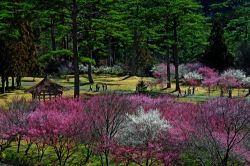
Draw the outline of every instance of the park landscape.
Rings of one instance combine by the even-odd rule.
[[[1,79],[0,110],[0,165],[29,166],[155,166],[250,166],[250,39],[249,35],[250,15],[250,2],[245,0],[115,0],[1,0],[0,5],[0,75]]]

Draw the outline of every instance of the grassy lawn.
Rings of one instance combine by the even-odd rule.
[[[93,75],[93,80],[94,78],[95,83],[92,87],[94,91],[95,89],[95,84],[97,83],[106,83],[108,86],[108,90],[111,91],[117,90],[124,91],[135,91],[136,83],[137,85],[138,81],[142,79],[142,78],[134,76],[125,79],[126,77],[125,76],[121,77],[110,75]],[[7,91],[7,93],[5,94],[0,94],[0,106],[3,106],[6,102],[11,100],[13,97],[18,96],[22,96],[28,99],[31,99],[31,94],[23,92],[27,89],[40,82],[43,78],[37,78],[33,79],[32,77],[24,77],[22,80],[22,86],[20,90],[11,91]],[[51,80],[67,88],[68,89],[64,91],[63,96],[67,96],[71,97],[73,96],[74,76],[72,75],[68,75],[68,80],[65,78],[52,78]],[[90,86],[88,83],[87,75],[81,75],[80,78],[80,86],[81,90],[80,91],[81,95],[95,95],[101,93],[102,93],[102,91],[98,92],[88,92],[88,90]],[[143,80],[148,81],[152,80],[152,78],[145,78],[144,76]]]
[[[38,161],[39,156],[38,153],[37,148],[35,144],[32,144],[32,145],[28,153],[28,155],[25,155],[25,151],[28,145],[26,141],[22,141],[21,143],[19,155],[17,152],[17,143],[15,142],[12,143],[10,148],[7,149],[3,154],[7,161],[9,159],[11,160],[6,162],[14,162],[13,159],[14,159],[16,163],[21,162],[29,162],[27,163],[21,163],[24,164],[31,164],[36,163],[36,165],[42,165],[40,166],[46,165],[50,166],[57,165],[57,158],[55,153],[52,147],[46,146],[43,157],[41,161]],[[66,165],[69,166],[76,165],[80,165],[82,158],[78,156],[84,156],[86,151],[87,150],[83,147],[79,146],[75,151],[72,156],[68,161]],[[101,165],[99,156],[92,154],[87,164],[89,166],[97,166]],[[111,162],[110,165],[115,165],[115,164]]]
[[[108,91],[115,91],[134,92],[136,88],[136,84],[141,80],[145,81],[145,82],[154,80],[153,78],[147,77],[141,77],[133,76],[129,77],[125,76],[103,75],[93,75],[93,80],[94,78],[95,84],[91,88],[95,91],[95,87],[96,83],[106,83],[108,86]],[[31,94],[23,92],[27,89],[40,82],[43,78],[24,77],[22,80],[22,86],[20,90],[10,91],[5,94],[0,94],[0,106],[4,106],[6,102],[11,100],[15,96],[22,96],[28,99],[31,99]],[[67,75],[68,79],[64,78],[50,78],[55,82],[67,88],[66,89],[63,94],[63,96],[71,97],[73,96],[74,76],[72,75]],[[90,86],[88,83],[87,75],[80,75],[80,92],[81,96],[86,95],[95,95],[101,93],[103,93],[102,90],[100,92],[89,92],[88,90]],[[159,86],[148,88],[154,92],[159,93],[170,93],[175,90],[175,86],[173,82],[171,88],[162,90],[160,89],[164,88]],[[201,87],[196,87],[195,96],[208,96],[208,92],[207,88]],[[183,101],[190,101],[195,102],[203,101],[207,100],[203,98],[181,97],[180,100]],[[233,90],[233,96],[243,96],[249,92],[245,89],[241,89],[237,90]],[[218,89],[212,89],[210,96],[220,96],[220,90]],[[181,85],[182,95],[186,89],[187,92],[188,86]],[[177,91],[173,93],[177,96]],[[225,97],[229,94],[225,93]]]

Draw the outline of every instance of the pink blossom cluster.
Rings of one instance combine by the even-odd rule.
[[[73,157],[76,150],[83,146],[87,149],[86,155],[78,156],[87,161],[92,154],[104,156],[107,164],[111,158],[115,162],[127,164],[134,163],[141,165],[144,163],[172,165],[180,162],[183,153],[190,153],[196,159],[204,160],[206,162],[214,161],[219,165],[224,165],[220,162],[228,162],[232,160],[240,160],[245,162],[249,162],[249,152],[250,148],[248,141],[250,135],[249,125],[250,127],[250,103],[243,99],[236,99],[217,98],[200,104],[179,102],[174,98],[162,96],[154,98],[142,95],[120,95],[113,94],[109,95],[94,96],[88,99],[77,99],[63,98],[52,101],[42,102],[34,111],[14,110],[0,111],[0,141],[1,147],[0,152],[4,150],[2,147],[10,142],[16,141],[19,138],[36,145],[40,155],[39,161],[41,161],[46,148],[51,147],[56,155],[58,165],[65,165],[69,159]],[[117,136],[121,131],[126,132],[123,128],[128,116],[132,115],[136,117],[139,106],[147,113],[152,110],[158,110],[160,118],[168,122],[170,127],[153,139],[149,139],[143,144],[127,145],[123,144],[116,140]],[[213,72],[208,69],[201,68],[199,72],[204,73],[209,77],[213,77]],[[151,119],[152,127],[155,127],[153,119]],[[146,130],[149,132],[153,130]]]
[[[236,69],[230,69],[223,71],[225,72],[220,73],[214,69],[205,66],[199,63],[190,63],[186,64],[183,64],[179,66],[179,74],[185,84],[192,86],[204,86],[209,88],[218,87],[225,89],[236,88],[245,87],[249,88],[249,79],[245,74],[243,71]],[[153,74],[156,79],[156,80],[149,83],[149,85],[155,85],[159,84],[163,85],[167,83],[167,64],[161,64],[159,65],[154,67],[153,70]],[[174,75],[174,65],[170,65],[171,75]]]

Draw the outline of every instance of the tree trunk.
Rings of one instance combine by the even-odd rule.
[[[93,84],[94,83],[92,75],[92,70],[91,63],[88,63],[88,79],[90,84]]]
[[[223,88],[220,88],[220,97],[224,97],[224,93]]]
[[[167,88],[171,88],[171,79],[170,66],[170,61],[169,50],[168,48],[167,59]]]
[[[105,157],[106,166],[109,166],[109,159],[108,158],[109,154],[110,153],[106,152],[104,153]]]
[[[225,155],[223,160],[222,161],[222,166],[227,166],[228,165],[229,155],[229,151],[228,149]]]
[[[25,155],[27,156],[30,149],[33,143],[32,142],[28,144],[28,146],[25,151]]]
[[[113,61],[113,65],[117,64],[116,63],[116,54],[115,45],[113,45],[112,52]]]
[[[147,157],[146,161],[145,166],[149,166],[149,159]]]
[[[104,166],[104,163],[103,158],[101,153],[100,157],[101,161],[101,166]]]
[[[55,29],[54,20],[55,19],[51,18],[51,38],[52,50],[55,51],[56,49],[55,33]]]
[[[73,4],[72,5],[72,32],[73,46],[74,62],[74,98],[78,98],[80,95],[80,90],[79,85],[80,87],[79,72],[79,64],[78,66],[79,61],[77,41],[77,28],[78,30],[77,21],[78,8],[77,5],[77,0],[72,0]]]
[[[67,49],[67,46],[66,41],[67,43],[66,39],[66,35],[65,35],[62,40],[62,48]],[[65,18],[63,14],[61,17],[61,24],[64,25],[65,25]]]
[[[22,77],[18,76],[16,78],[17,87],[20,88],[21,86],[21,78]]]
[[[167,68],[167,88],[171,88],[171,80],[170,65],[170,54],[169,56],[170,50],[168,45],[166,46],[167,50],[166,48],[166,54]],[[166,19],[165,26],[165,33],[167,37],[168,30],[169,32],[168,23],[169,21],[167,17],[164,19]]]
[[[66,38],[66,49],[69,49],[69,37],[67,33]]]
[[[5,77],[3,76],[1,77],[2,81],[2,93],[5,94]]]
[[[17,152],[18,154],[20,151],[21,140],[21,136],[19,134],[18,139]]]
[[[8,75],[6,78],[6,89],[9,89],[9,84]]]
[[[138,68],[139,68],[138,64],[140,44],[140,36],[139,31],[137,25],[134,25],[133,30],[133,47],[132,54],[133,52],[132,58],[130,62],[131,64],[131,68],[132,74],[137,75],[138,73]],[[135,18],[138,18],[139,14],[139,6],[137,3],[135,14]]]
[[[13,75],[12,77],[12,90],[16,89],[15,88],[15,81]]]
[[[229,92],[229,98],[232,98],[232,89],[230,87]]]
[[[178,48],[178,43],[177,28],[178,24],[177,23],[177,18],[175,17],[173,21],[174,21],[173,30],[173,37],[174,41],[173,48],[173,56],[175,68],[175,73],[176,87],[176,91],[180,89],[179,80],[179,73],[178,69],[179,63],[178,50],[177,46]]]
[[[109,59],[109,66],[112,66],[113,62],[112,51],[112,47],[111,40],[109,37],[108,41],[108,45]]]

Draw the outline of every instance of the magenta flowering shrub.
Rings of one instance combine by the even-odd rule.
[[[198,72],[202,74],[203,76],[202,85],[206,87],[208,87],[209,93],[210,95],[210,90],[211,88],[216,87],[219,79],[219,73],[213,69],[208,67],[202,67],[198,69]]]
[[[28,133],[27,135],[32,142],[36,144],[39,156],[38,155],[38,160],[41,161],[45,151],[48,146],[52,147],[57,157],[58,165],[65,165],[74,152],[77,147],[77,142],[79,139],[82,132],[88,133],[84,127],[83,122],[84,115],[83,112],[84,106],[82,100],[77,101],[73,99],[67,99],[63,98],[54,102],[50,101],[41,103],[40,107],[37,108],[35,112],[30,113],[27,119],[28,121]]]
[[[187,142],[187,146],[189,151],[199,160],[204,163],[211,165],[227,165],[231,162],[239,160],[249,162],[249,151],[250,149],[245,146],[244,143],[250,136],[249,130],[250,120],[250,103],[243,99],[232,100],[232,99],[218,98],[199,105],[199,110],[197,115],[193,121],[192,125],[194,128],[193,132],[189,132],[190,138]]]
[[[2,152],[4,152],[16,138],[16,129],[14,129],[13,125],[9,120],[6,112],[1,111],[0,114],[0,157],[2,156]]]
[[[82,99],[76,100],[72,98],[57,98],[54,102],[54,100],[43,102],[40,103],[38,110],[58,110],[62,112],[65,111],[65,112],[74,110],[75,111],[80,111],[84,110],[86,99],[80,98]]]
[[[191,154],[196,160],[202,163],[208,163],[212,165],[224,165],[229,162],[250,162],[250,147],[249,142],[250,134],[250,105],[248,101],[241,99],[236,99],[217,98],[201,104],[179,102],[174,98],[163,96],[153,98],[145,95],[122,95],[112,94],[91,97],[88,99],[77,99],[63,98],[53,101],[41,102],[35,111],[26,111],[18,110],[0,111],[0,154],[10,146],[12,142],[25,141],[29,143],[26,145],[22,145],[26,151],[31,144],[36,145],[36,156],[38,161],[43,161],[46,149],[53,149],[50,152],[55,154],[56,158],[51,164],[60,165],[66,165],[76,157],[75,153],[77,152],[77,157],[80,165],[87,164],[93,154],[101,157],[100,164],[109,164],[111,159],[117,163],[128,165],[132,164],[143,165],[174,165],[181,164],[183,153]],[[213,77],[214,72],[203,68],[200,72],[207,77]],[[80,152],[80,148],[84,148],[83,152]]]

